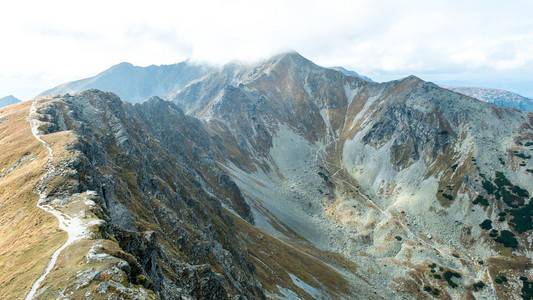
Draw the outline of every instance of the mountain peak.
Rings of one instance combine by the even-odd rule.
[[[117,64],[114,66],[112,67],[133,67],[134,65],[128,62],[122,62],[118,64]]]
[[[277,54],[272,57],[274,58],[276,57],[281,58],[289,58],[304,59],[308,60],[296,51],[292,50],[289,51],[283,52]]]
[[[104,74],[115,71],[121,71],[126,72],[136,67],[132,64],[128,62],[121,62],[121,63],[114,65],[108,69],[100,73],[100,74]]]
[[[16,98],[12,95],[10,95],[0,98],[0,107],[2,107],[6,106],[20,102],[21,102],[20,100]]]
[[[277,55],[275,55],[268,61],[289,62],[295,63],[299,65],[304,64],[311,64],[315,65],[313,62],[302,56],[302,55],[295,51],[287,51],[289,52],[284,52]]]
[[[414,75],[410,75],[406,77],[401,81],[405,81],[420,82],[425,82],[425,81]]]

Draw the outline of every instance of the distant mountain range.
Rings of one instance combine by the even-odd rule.
[[[484,79],[472,80],[468,81],[466,80],[439,80],[434,82],[440,86],[467,87],[471,87],[492,88],[509,91],[519,94],[525,97],[533,99],[533,79],[525,78],[516,78],[514,79],[506,79],[492,80]]]
[[[93,77],[65,83],[41,93],[37,96],[54,95],[58,95],[68,93],[73,93],[93,88],[112,92],[116,94],[122,99],[132,103],[140,102],[152,96],[156,96],[163,97],[172,92],[178,91],[190,82],[203,76],[214,68],[206,65],[192,63],[188,61],[184,61],[176,64],[144,67],[134,66],[129,63],[120,63],[108,69]]]
[[[20,100],[11,95],[1,98],[0,99],[0,107],[3,107],[20,102]]]
[[[522,96],[516,93],[504,90],[491,88],[465,87],[441,86],[458,93],[472,97],[482,101],[488,102],[502,107],[510,107],[517,108],[523,110],[529,111],[533,111],[533,100]]]
[[[340,66],[334,66],[329,68],[338,71],[339,71],[344,74],[344,75],[357,77],[365,80],[370,82],[374,82],[372,79],[366,76],[361,75],[354,71],[348,70]]]
[[[65,83],[41,93],[37,96],[54,95],[59,95],[67,93],[74,93],[93,88],[115,93],[123,100],[133,103],[141,102],[153,96],[169,99],[173,98],[175,93],[179,91],[193,81],[197,80],[211,72],[216,71],[220,68],[203,64],[196,64],[188,61],[184,61],[176,64],[144,67],[135,66],[126,62],[115,65],[93,77]],[[533,100],[522,96],[515,93],[500,89],[469,87],[459,87],[448,85],[441,86],[458,93],[503,107],[512,107],[528,111],[533,111]],[[374,82],[371,78],[364,76],[340,66],[335,66],[328,68],[340,72],[344,75],[359,78],[369,82]],[[240,64],[234,63],[229,63],[235,67]]]

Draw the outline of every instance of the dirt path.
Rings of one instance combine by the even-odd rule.
[[[80,224],[74,219],[70,218],[49,205],[45,205],[46,193],[46,179],[53,176],[55,169],[53,162],[53,151],[50,145],[40,137],[38,130],[39,121],[37,119],[37,113],[36,100],[34,100],[30,109],[28,120],[30,124],[31,131],[35,138],[40,141],[49,153],[48,159],[45,167],[46,171],[44,175],[40,178],[36,188],[36,192],[39,196],[37,207],[56,216],[59,221],[59,228],[67,232],[68,234],[68,239],[64,244],[53,253],[42,275],[34,282],[30,291],[24,299],[29,300],[33,299],[39,287],[46,277],[54,267],[59,255],[64,249],[75,241],[80,234]]]

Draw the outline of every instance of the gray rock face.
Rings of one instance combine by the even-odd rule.
[[[52,95],[56,95],[79,92],[88,89],[94,88],[115,93],[122,99],[129,102],[136,103],[140,102],[150,97],[155,96],[163,97],[182,88],[192,81],[200,78],[212,70],[211,66],[196,64],[185,61],[178,64],[142,67],[134,66],[129,63],[123,63],[116,65],[105,71],[93,77],[88,78],[66,83],[53,88],[38,95],[39,96]]]
[[[457,94],[412,76],[401,80],[378,84],[318,66],[293,52],[274,57],[256,66],[229,65],[176,93],[171,99],[188,114],[202,120],[213,134],[221,137],[221,142],[226,149],[235,149],[225,159],[230,174],[251,206],[256,224],[266,231],[283,236],[282,230],[269,225],[269,212],[273,212],[281,221],[321,248],[346,254],[370,273],[380,269],[379,262],[368,260],[367,256],[394,262],[394,271],[372,274],[374,282],[402,282],[407,286],[420,275],[409,275],[409,265],[427,269],[426,262],[434,262],[463,276],[461,291],[438,282],[429,270],[421,271],[429,287],[436,287],[452,298],[472,292],[468,282],[487,281],[488,269],[494,267],[505,251],[511,251],[521,259],[531,260],[529,239],[515,222],[511,222],[502,215],[520,214],[526,210],[529,196],[533,193],[532,176],[533,115],[527,112],[499,107]],[[498,228],[490,234],[479,225],[487,218],[499,223]],[[421,289],[406,288],[412,297],[427,297]],[[507,247],[498,233],[509,228]],[[531,273],[530,268],[526,271],[509,268],[507,274]],[[498,287],[491,287],[475,295],[488,295]],[[486,259],[492,262],[479,268],[473,266]],[[291,154],[297,151],[302,154],[297,158]],[[322,186],[316,182],[317,177],[323,180]],[[521,286],[517,280],[513,286]]]
[[[47,120],[43,133],[50,134],[71,130],[79,137],[79,142],[72,146],[82,154],[72,166],[76,186],[71,186],[71,190],[96,190],[101,198],[100,206],[104,209],[107,234],[115,238],[122,249],[135,257],[139,264],[131,266],[133,274],[146,274],[145,287],[152,289],[161,299],[176,299],[177,295],[200,299],[218,299],[233,298],[240,295],[250,298],[265,298],[254,275],[254,268],[248,256],[239,246],[241,242],[232,232],[233,228],[232,220],[222,211],[221,202],[233,209],[244,213],[241,217],[252,220],[249,209],[244,201],[236,202],[225,198],[224,187],[210,185],[210,176],[217,178],[223,174],[213,160],[210,147],[210,138],[198,121],[185,115],[174,104],[155,98],[135,106],[121,101],[116,95],[95,90],[88,90],[79,94],[62,96],[40,110],[42,120]],[[229,177],[225,181],[225,186],[236,188]],[[204,175],[204,170],[211,172]]]
[[[490,298],[497,293],[511,299],[522,292],[520,276],[532,278],[531,255],[531,205],[533,166],[533,113],[495,106],[443,89],[412,76],[395,82],[377,83],[317,66],[297,53],[284,53],[256,65],[230,64],[212,72],[175,93],[168,102],[156,97],[132,106],[111,93],[94,90],[58,97],[40,110],[43,133],[73,132],[78,139],[70,146],[81,154],[68,165],[72,172],[69,189],[51,193],[98,191],[105,236],[115,239],[122,250],[136,258],[117,263],[118,269],[153,291],[162,299],[286,298],[363,299],[420,299],[429,297],[428,290],[447,298]],[[493,285],[495,276],[506,276],[509,285]],[[97,288],[110,290],[111,282]]]

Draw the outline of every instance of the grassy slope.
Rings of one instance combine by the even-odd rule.
[[[352,297],[356,287],[352,286],[338,271],[355,273],[357,266],[339,254],[320,250],[308,245],[304,245],[296,241],[287,240],[283,241],[256,227],[247,223],[238,217],[234,217],[234,222],[238,230],[247,242],[250,255],[254,258],[254,263],[261,282],[266,291],[279,294],[278,286],[290,289],[302,297],[307,299],[311,296],[295,285],[288,273],[294,274],[308,284],[319,290],[323,289],[316,280],[322,283],[327,289],[329,294],[334,297]]]
[[[0,171],[11,167],[21,158],[26,156],[27,160],[21,163],[4,177],[0,179],[0,299],[23,299],[33,283],[42,273],[52,253],[65,242],[67,237],[66,233],[59,230],[57,219],[52,215],[36,207],[38,197],[33,191],[39,179],[44,173],[43,167],[46,163],[48,153],[41,143],[33,137],[29,124],[26,120],[32,102],[25,102],[0,109],[0,120],[5,119],[0,125]]]

